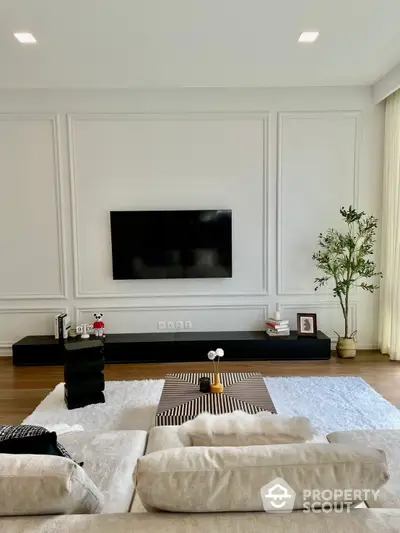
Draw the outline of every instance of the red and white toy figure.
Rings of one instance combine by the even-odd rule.
[[[105,325],[103,321],[102,322],[103,313],[94,313],[95,321],[93,324],[94,331],[96,337],[105,337]]]

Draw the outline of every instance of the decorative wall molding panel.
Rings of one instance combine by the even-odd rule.
[[[46,335],[54,333],[54,316],[62,312],[68,312],[67,308],[53,308],[49,309],[43,308],[14,308],[12,309],[0,309],[0,349],[9,348],[24,336],[29,335]]]
[[[103,319],[106,326],[106,333],[123,333],[154,332],[158,330],[158,321],[173,322],[180,321],[184,323],[188,321],[192,323],[192,329],[196,331],[232,331],[262,330],[265,325],[265,320],[268,315],[268,305],[217,305],[195,306],[186,305],[180,306],[109,306],[105,305],[100,308],[104,315]],[[83,307],[76,307],[76,323],[93,322],[93,314],[99,309],[93,305]],[[180,330],[175,327],[173,332],[177,333],[191,330],[184,328]],[[159,332],[164,333],[173,331],[165,329]]]
[[[316,248],[318,234],[331,227],[337,227],[340,220],[339,208],[343,205],[358,205],[359,176],[358,178],[360,133],[359,112],[336,111],[334,112],[296,112],[279,114],[277,202],[277,291],[279,295],[291,296],[295,295],[310,296],[315,295],[313,282],[318,272],[311,257]],[[318,291],[319,295],[331,294],[328,288]]]
[[[268,154],[269,140],[268,114],[209,114],[186,114],[77,114],[68,115],[72,201],[75,297],[80,298],[130,298],[242,296],[266,296],[268,292]],[[150,280],[112,281],[109,210],[163,209],[225,208],[233,210],[233,277],[229,279]],[[93,203],[89,211],[85,208],[90,197]],[[103,155],[101,162],[96,156],[99,149]]]
[[[37,114],[14,113],[0,115],[0,169],[6,184],[0,199],[0,209],[3,222],[0,226],[0,240],[2,248],[2,259],[0,263],[0,300],[45,299],[55,299],[66,298],[66,255],[62,205],[63,199],[62,175],[60,160],[60,138],[59,117],[54,114]]]

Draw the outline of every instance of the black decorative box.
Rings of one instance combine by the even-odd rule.
[[[211,384],[210,379],[209,377],[200,377],[199,380],[199,390],[204,393],[209,393],[210,391]]]
[[[64,345],[65,354],[64,375],[65,385],[65,402],[69,410],[73,409],[91,404],[101,403],[105,403],[104,392],[105,385],[104,374],[104,346],[102,341],[98,340],[88,340]]]

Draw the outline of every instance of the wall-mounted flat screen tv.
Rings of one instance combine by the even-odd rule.
[[[113,280],[182,278],[232,278],[232,210],[194,210],[166,211],[110,211],[111,229]]]

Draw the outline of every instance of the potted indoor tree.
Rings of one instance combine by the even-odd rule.
[[[312,255],[317,267],[322,271],[324,275],[315,279],[315,291],[327,284],[329,280],[333,280],[333,295],[339,299],[340,304],[344,319],[344,336],[338,335],[337,352],[340,357],[351,358],[356,355],[356,343],[355,339],[356,331],[350,332],[349,327],[349,297],[352,288],[357,287],[372,293],[379,287],[368,280],[377,276],[382,277],[382,273],[376,271],[376,264],[370,258],[374,251],[375,236],[378,220],[373,216],[367,216],[363,211],[359,212],[351,206],[346,210],[343,206],[340,210],[340,214],[347,225],[347,230],[343,233],[335,229],[328,229],[325,234],[320,234],[318,238],[318,251]]]

